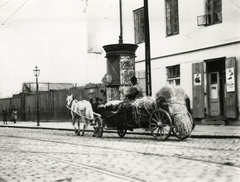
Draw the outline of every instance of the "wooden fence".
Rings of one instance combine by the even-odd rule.
[[[73,94],[77,100],[88,100],[93,99],[93,102],[98,97],[105,101],[106,99],[104,89],[105,91],[103,84],[93,84],[89,86],[79,87],[74,87],[70,89],[64,90],[52,90],[45,92],[39,92],[39,109],[40,121],[67,121],[71,119],[70,114],[66,106],[66,95]],[[37,117],[36,106],[36,102],[37,96],[34,92],[34,94],[21,94],[21,96],[14,97],[10,98],[0,99],[0,120],[2,120],[2,112],[5,107],[8,111],[8,120],[10,120],[11,110],[14,108],[16,108],[18,112],[18,121],[36,121]]]

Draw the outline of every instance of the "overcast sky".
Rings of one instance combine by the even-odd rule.
[[[102,77],[106,70],[105,63],[98,63],[102,60],[95,59],[94,67],[99,69],[93,71],[94,74],[89,75],[89,65],[93,63],[86,62],[90,58],[94,60],[95,56],[86,54],[87,49],[88,35],[87,27],[89,27],[87,23],[90,18],[95,23],[105,17],[103,7],[107,8],[112,7],[111,2],[116,4],[116,0],[26,0],[0,0],[0,97],[7,97],[20,92],[21,88],[23,82],[35,82],[35,78],[33,74],[33,70],[37,64],[41,70],[39,82],[73,83],[100,82]],[[100,28],[98,33],[102,34]],[[117,11],[115,16],[118,17]],[[97,45],[101,49],[101,45]],[[113,38],[117,40],[118,37]],[[103,51],[103,58],[105,53]]]

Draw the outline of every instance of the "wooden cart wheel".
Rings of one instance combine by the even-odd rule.
[[[99,138],[102,137],[103,133],[103,122],[100,116],[96,116],[95,119],[95,124],[93,128],[94,128],[94,136],[99,137]]]
[[[190,137],[190,135],[185,135],[183,136],[181,132],[176,129],[175,124],[174,125],[172,129],[173,136],[174,134],[178,139],[183,140]],[[190,119],[192,122],[193,123],[193,120],[191,115],[188,111],[187,113],[190,118]],[[193,124],[192,130],[194,129],[194,125]],[[174,121],[173,122],[174,124]]]
[[[149,122],[150,126],[149,127],[152,134],[155,139],[163,141],[167,139],[170,135],[172,130],[172,121],[170,116],[165,110],[161,109],[157,109],[151,113]]]
[[[119,137],[123,138],[125,135],[127,131],[128,130],[124,129],[119,128],[118,127],[117,132],[119,136]]]

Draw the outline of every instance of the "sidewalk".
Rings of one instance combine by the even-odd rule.
[[[196,125],[196,126],[192,133],[191,138],[240,138],[240,126],[235,126],[215,125]],[[12,122],[8,121],[8,124],[6,125],[3,124],[3,121],[0,121],[0,127],[13,127],[20,128],[41,129],[62,130],[73,131],[73,127],[71,123],[72,122],[46,122],[40,121],[40,126],[37,126],[37,122],[29,121],[19,121],[15,124]],[[127,133],[142,134],[150,134],[150,132],[143,129],[134,129],[134,131],[127,131]],[[93,127],[89,125],[85,132],[91,132],[93,131]],[[104,132],[117,132],[114,130],[104,130]],[[81,125],[82,127],[82,122]]]

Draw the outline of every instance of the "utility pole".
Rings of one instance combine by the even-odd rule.
[[[149,24],[148,7],[148,0],[144,0],[144,13],[145,31],[145,68],[146,86],[146,95],[148,96],[152,96],[151,78],[151,63],[150,46],[150,37]]]
[[[119,0],[119,4],[120,16],[120,31],[119,40],[119,44],[122,44],[123,42],[123,32],[122,19],[122,0]]]

